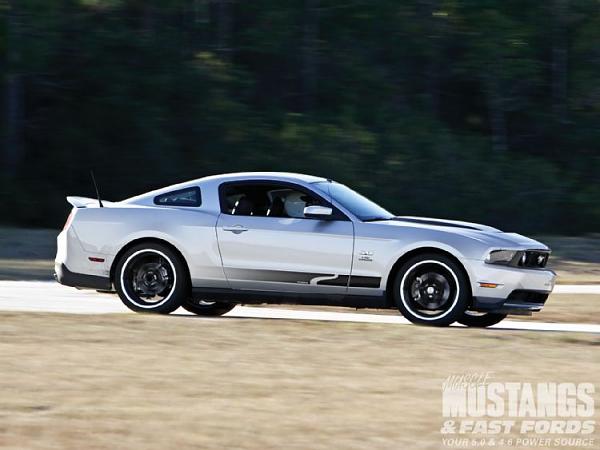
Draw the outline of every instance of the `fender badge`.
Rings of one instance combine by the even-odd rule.
[[[360,252],[359,253],[358,260],[361,261],[365,261],[369,262],[373,261],[372,255],[373,257],[373,252],[369,251],[362,251]]]

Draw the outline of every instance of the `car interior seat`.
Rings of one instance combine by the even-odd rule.
[[[252,215],[254,206],[253,202],[244,196],[242,197],[236,202],[232,211],[232,215],[246,215],[244,216]]]
[[[297,192],[293,192],[286,196],[284,204],[284,209],[288,216],[294,218],[304,218],[304,209],[307,203],[303,200],[304,194]]]
[[[271,206],[267,212],[267,216],[274,217],[284,217],[285,215],[284,203],[282,199],[279,197],[275,197],[272,202]]]

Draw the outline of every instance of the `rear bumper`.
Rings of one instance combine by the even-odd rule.
[[[87,289],[104,290],[111,290],[112,286],[111,285],[110,278],[106,277],[72,272],[67,268],[65,264],[59,263],[55,263],[55,278],[59,283],[67,286]]]

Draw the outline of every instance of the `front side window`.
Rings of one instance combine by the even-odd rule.
[[[290,186],[276,183],[232,183],[221,186],[221,207],[223,213],[232,215],[287,218],[304,218],[304,207],[323,204],[318,197]]]
[[[167,206],[178,206],[197,207],[201,205],[201,193],[199,187],[191,187],[159,195],[154,198],[154,202],[156,205]]]
[[[327,181],[319,182],[313,183],[323,194],[326,198],[331,197],[362,221],[375,220],[389,220],[395,216],[377,204],[342,184]]]

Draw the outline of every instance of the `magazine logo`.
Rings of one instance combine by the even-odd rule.
[[[594,439],[590,435],[594,433],[595,425],[594,415],[595,411],[595,387],[593,383],[547,382],[536,383],[524,382],[503,382],[493,381],[490,372],[450,375],[442,384],[442,415],[444,419],[440,431],[444,438],[453,437],[455,439],[443,439],[445,446],[465,446],[465,436],[476,437],[515,435],[526,435],[528,439],[502,439],[502,445],[511,446],[594,446]],[[485,439],[475,442],[466,438],[468,445],[498,445],[496,438],[489,442]]]

